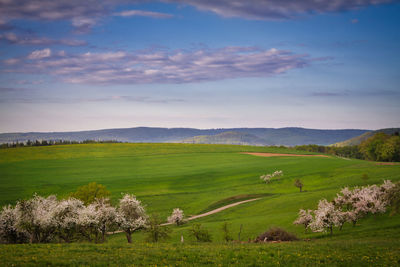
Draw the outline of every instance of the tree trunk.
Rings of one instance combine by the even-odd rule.
[[[128,243],[132,243],[131,234],[131,233],[129,230],[125,232],[126,234],[127,239]]]
[[[300,192],[302,192],[302,187],[300,187]]]
[[[330,226],[330,235],[334,234],[333,233],[333,226]]]

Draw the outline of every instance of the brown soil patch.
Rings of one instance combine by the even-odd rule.
[[[400,165],[400,163],[394,162],[380,162],[376,163],[376,165]]]
[[[322,157],[329,158],[329,156],[323,155],[310,155],[294,154],[290,154],[272,153],[268,153],[250,152],[241,152],[241,154],[247,154],[256,156],[269,157],[278,157],[282,156],[295,157]]]

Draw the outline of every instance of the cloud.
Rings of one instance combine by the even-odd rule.
[[[305,67],[315,60],[304,54],[295,54],[289,51],[273,49],[268,50],[251,47],[226,47],[219,49],[205,49],[189,51],[174,51],[158,50],[150,52],[140,51],[129,53],[124,51],[101,53],[68,54],[64,53],[51,53],[51,49],[38,50],[33,52],[25,59],[20,59],[11,65],[13,59],[8,59],[8,64],[4,66],[2,72],[15,73],[50,74],[65,82],[83,84],[136,84],[159,83],[187,83],[219,80],[244,77],[267,77],[284,73],[290,70]]]
[[[32,60],[43,59],[51,56],[51,50],[48,48],[46,48],[42,50],[36,50],[31,53],[27,58]]]
[[[310,95],[313,97],[340,97],[347,96],[350,94],[347,92],[330,92],[326,91],[324,92],[312,92]]]
[[[74,40],[64,39],[56,40],[42,37],[38,37],[30,35],[24,36],[19,36],[14,33],[11,32],[9,33],[0,34],[0,40],[2,40],[11,44],[26,45],[43,45],[47,46],[52,45],[56,45],[77,46],[83,46],[87,45],[87,42],[79,40]]]
[[[183,99],[173,98],[156,98],[144,96],[110,96],[95,98],[65,98],[67,97],[59,98],[39,98],[24,96],[26,97],[18,97],[0,98],[0,103],[21,103],[25,104],[38,103],[61,104],[78,104],[96,102],[125,102],[148,103],[165,104],[183,102],[185,101]],[[5,92],[13,92],[17,90],[22,90],[24,89],[12,88],[0,88],[0,93]]]
[[[172,18],[173,16],[173,15],[165,13],[154,12],[150,11],[138,10],[126,10],[116,13],[114,13],[114,16],[129,17],[134,16],[138,16],[155,18],[159,19]]]
[[[351,22],[352,24],[356,24],[360,22],[359,21],[358,19],[352,19]]]
[[[337,12],[356,9],[366,6],[400,2],[397,0],[244,0],[204,0],[200,1],[196,0],[164,0],[165,2],[187,4],[195,7],[200,10],[212,12],[224,17],[238,17],[250,19],[270,20],[279,19],[288,19],[296,17],[300,15],[319,13]]]
[[[52,21],[59,20],[70,21],[75,28],[76,32],[83,33],[87,32],[104,17],[113,15],[124,16],[144,16],[156,18],[168,18],[172,15],[157,12],[137,10],[128,10],[115,13],[115,9],[119,6],[133,5],[154,2],[158,2],[154,0],[109,0],[105,1],[93,0],[20,0],[4,0],[0,2],[0,27],[10,27],[8,21],[18,19],[22,19],[44,21]],[[400,0],[244,0],[160,0],[160,2],[193,6],[199,10],[212,12],[224,17],[237,17],[249,19],[270,20],[295,18],[299,16],[310,14],[347,11],[372,5],[396,3]]]

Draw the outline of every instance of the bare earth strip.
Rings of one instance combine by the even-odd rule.
[[[213,210],[202,214],[192,216],[186,219],[188,221],[211,215],[222,211],[229,208],[242,204],[249,202],[250,202],[261,199],[262,198],[254,198],[256,199],[252,199],[241,201],[224,206]],[[116,231],[112,232],[108,232],[107,234],[115,234],[123,232],[124,231]],[[163,226],[174,224],[172,223],[164,223],[160,225]]]
[[[220,212],[226,209],[246,203],[261,199],[262,198],[254,198],[256,199],[252,199],[241,201],[224,206],[213,210],[202,214],[192,216],[186,219],[187,220],[189,221],[192,220],[207,216]],[[171,223],[163,223],[165,224],[160,224],[163,226],[173,224]]]
[[[310,155],[294,154],[290,154],[272,153],[268,153],[250,152],[240,152],[241,154],[245,154],[257,156],[268,157],[278,157],[282,156],[297,157],[324,157],[329,158],[329,156],[323,155]]]
[[[378,162],[374,164],[378,165],[400,165],[400,163],[396,162]]]

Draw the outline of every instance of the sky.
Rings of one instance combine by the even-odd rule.
[[[400,0],[159,0],[104,0],[0,0],[0,132],[72,131],[145,126],[152,127],[228,128],[239,127],[264,127],[268,128],[297,127],[324,129],[375,129],[400,127]]]

